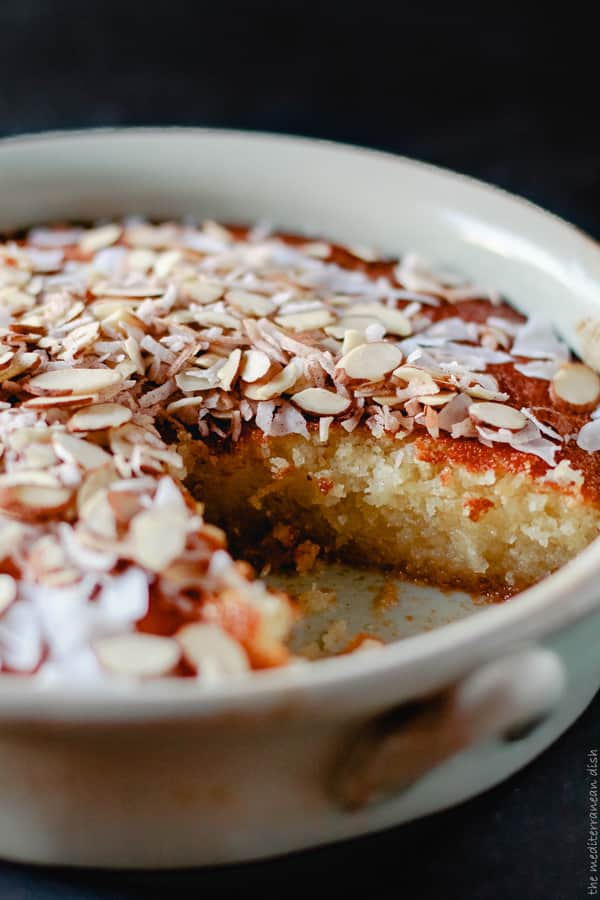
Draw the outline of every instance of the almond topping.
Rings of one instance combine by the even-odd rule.
[[[443,406],[457,395],[457,392],[441,392],[431,395],[419,395],[418,400],[421,404],[431,407],[434,406]]]
[[[471,404],[468,410],[469,416],[475,421],[498,428],[507,429],[513,431],[519,431],[527,425],[527,418],[518,410],[505,404],[493,402],[477,402]]]
[[[93,469],[110,462],[111,456],[104,450],[96,445],[85,440],[63,432],[59,432],[53,436],[53,445],[58,457],[69,462],[75,462],[85,469]]]
[[[334,321],[334,316],[327,309],[323,308],[276,317],[275,321],[280,327],[298,332],[304,332],[311,331],[323,328]]]
[[[100,664],[109,672],[116,675],[141,677],[158,677],[167,675],[173,671],[180,658],[180,649],[178,643],[171,638],[150,634],[135,632],[102,638],[95,643],[94,647]]]
[[[400,311],[394,308],[385,306],[381,304],[374,305],[373,303],[359,303],[353,305],[348,312],[350,316],[372,316],[382,323],[388,333],[399,336],[405,337],[411,334],[412,330],[411,324],[408,318]]]
[[[252,384],[244,388],[244,393],[247,398],[253,400],[270,400],[290,390],[295,384],[298,379],[300,374],[298,366],[293,359],[281,372],[268,382],[264,384]]]
[[[2,573],[0,576],[0,617],[14,601],[17,595],[17,586],[14,578],[10,575]]]
[[[297,406],[308,413],[325,416],[338,415],[348,410],[351,404],[351,400],[331,391],[321,388],[308,388],[292,396],[292,400]]]
[[[257,381],[266,376],[271,366],[271,361],[265,352],[259,350],[252,349],[244,351],[242,360],[240,373],[242,380],[248,383],[252,383]]]
[[[561,401],[566,404],[582,411],[594,409],[597,405],[600,397],[600,378],[597,373],[587,366],[580,363],[566,363],[561,366],[552,379],[550,386],[550,392],[554,401]]]
[[[182,553],[186,542],[186,521],[184,516],[162,510],[149,510],[139,514],[132,520],[130,528],[133,555],[137,562],[152,571],[159,572],[164,569]]]
[[[131,410],[124,406],[116,403],[106,403],[102,404],[96,404],[80,410],[73,415],[66,425],[70,432],[85,432],[117,427],[131,420],[132,416]]]
[[[120,237],[122,230],[117,224],[109,224],[108,225],[89,230],[84,233],[79,242],[80,249],[85,253],[94,253],[115,243]]]
[[[181,627],[174,637],[182,647],[184,658],[200,675],[212,673],[216,670],[220,673],[234,674],[248,670],[249,664],[246,654],[240,645],[236,641],[217,625],[208,623],[194,623]]]
[[[348,329],[344,334],[343,338],[342,353],[343,356],[347,354],[352,350],[366,343],[364,332],[356,329]]]
[[[78,395],[70,395],[40,396],[31,398],[22,404],[23,408],[40,409],[67,408],[83,407],[92,403],[98,399],[98,394],[82,394]]]
[[[229,356],[225,364],[218,370],[217,377],[223,390],[230,391],[237,377],[239,371],[242,355],[241,349],[235,348]]]
[[[268,298],[262,295],[238,289],[232,289],[227,292],[225,299],[247,316],[265,317],[271,314],[276,308],[275,304]]]
[[[343,369],[349,378],[368,381],[379,381],[398,366],[402,360],[402,352],[398,347],[390,343],[377,341],[358,346],[342,357],[337,364],[336,368]]]
[[[90,392],[103,390],[121,381],[123,377],[113,369],[91,368],[64,368],[44,372],[31,378],[27,384],[27,389],[33,394],[50,392],[60,394],[66,393],[75,394],[86,394]]]

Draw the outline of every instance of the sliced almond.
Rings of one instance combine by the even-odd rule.
[[[27,384],[27,389],[34,394],[54,393],[59,394],[86,394],[105,389],[121,381],[122,377],[119,372],[112,369],[94,368],[64,368],[47,371],[31,378]]]
[[[187,524],[183,515],[179,515],[163,510],[148,510],[137,515],[131,522],[130,529],[133,556],[139,564],[155,572],[160,572],[182,554],[186,541],[186,532]]]
[[[412,333],[412,327],[410,321],[400,310],[380,304],[367,303],[354,304],[348,311],[349,316],[373,316],[383,324],[389,334],[405,337]]]
[[[384,395],[373,395],[371,399],[379,405],[392,407],[401,405],[405,402],[394,394],[386,394]]]
[[[186,393],[209,390],[213,389],[219,385],[214,377],[207,377],[203,369],[199,369],[191,368],[179,373],[175,377],[175,381],[180,390]]]
[[[356,329],[348,329],[344,334],[343,338],[342,355],[344,356],[356,348],[366,343],[365,333]]]
[[[300,376],[300,372],[297,364],[292,360],[279,374],[266,383],[262,384],[251,384],[244,388],[244,394],[248,399],[255,400],[269,400],[279,396],[291,390]]]
[[[457,392],[441,392],[431,395],[419,395],[418,400],[421,404],[430,407],[434,407],[443,406],[452,399],[457,396]]]
[[[304,411],[315,415],[332,416],[338,415],[348,410],[351,404],[351,400],[336,393],[322,388],[307,388],[292,396],[292,400],[298,407]]]
[[[184,658],[200,675],[207,674],[232,674],[246,672],[249,668],[248,658],[242,647],[230,635],[217,625],[209,623],[193,623],[184,626],[177,631],[175,638],[182,647]]]
[[[11,380],[40,364],[40,358],[38,354],[33,352],[20,352],[13,356],[9,363],[0,370],[0,381]]]
[[[434,394],[439,392],[439,387],[428,372],[413,366],[407,365],[399,367],[392,372],[393,376],[404,382],[411,385],[420,385],[423,389],[422,394]]]
[[[118,403],[105,403],[89,406],[74,413],[67,423],[68,430],[74,432],[85,432],[101,430],[121,426],[132,419],[132,410]]]
[[[179,661],[181,653],[178,643],[172,638],[137,632],[106,637],[96,641],[94,647],[98,659],[103,668],[112,674],[126,676],[143,678],[160,677],[171,673]]]
[[[275,322],[281,327],[296,332],[307,332],[321,329],[331,324],[335,319],[332,313],[325,308],[279,316],[275,318]]]
[[[72,493],[70,489],[61,487],[54,487],[39,485],[28,485],[24,484],[9,488],[0,488],[0,507],[8,512],[13,512],[19,517],[35,520],[39,515],[48,515],[63,510],[69,503]]]
[[[17,595],[17,585],[15,579],[9,574],[0,573],[0,617],[14,601]]]
[[[69,395],[41,396],[30,398],[22,404],[22,408],[40,409],[40,410],[56,408],[66,409],[71,408],[83,407],[92,403],[98,399],[98,394],[81,394],[79,395]]]
[[[342,357],[337,364],[336,368],[343,369],[349,378],[367,381],[379,381],[401,364],[403,354],[401,350],[393,344],[381,341],[371,342],[356,347]]]
[[[507,429],[513,431],[519,431],[527,425],[527,418],[518,410],[505,404],[493,402],[477,402],[471,404],[468,410],[468,414],[474,421],[497,428]]]
[[[594,409],[598,404],[600,397],[600,378],[594,370],[581,363],[565,363],[557,370],[550,383],[550,391],[552,399],[556,402],[565,404],[576,409],[581,412]]]
[[[238,289],[231,289],[225,294],[225,299],[246,316],[265,317],[270,315],[277,307],[271,299],[263,295]]]
[[[464,389],[468,395],[477,399],[498,402],[502,402],[509,399],[509,395],[503,392],[490,390],[478,384],[473,384]]]
[[[225,364],[218,370],[217,377],[223,390],[230,391],[238,375],[239,370],[242,357],[242,352],[240,348],[235,348],[230,354]]]
[[[53,445],[58,457],[68,462],[74,462],[85,469],[94,469],[111,461],[111,456],[100,447],[90,442],[64,432],[56,432],[53,437]]]
[[[79,242],[79,247],[83,253],[94,253],[115,243],[120,237],[122,232],[122,228],[115,224],[107,224],[107,225],[89,230],[84,233]]]
[[[271,366],[271,361],[265,352],[259,350],[252,349],[244,351],[241,365],[240,374],[243,381],[247,383],[252,383],[257,381],[266,376]]]
[[[182,286],[182,293],[197,303],[202,304],[209,304],[218,300],[224,294],[224,288],[218,284],[198,279],[186,281]]]
[[[326,334],[339,340],[343,340],[348,330],[355,330],[364,335],[368,327],[374,325],[380,325],[383,329],[385,327],[382,321],[373,313],[369,315],[344,315],[333,324],[325,327]]]
[[[88,530],[98,536],[111,541],[115,539],[117,534],[115,515],[108,498],[108,492],[104,489],[100,489],[88,496],[89,490],[84,483],[83,490],[79,491],[78,500],[80,518]],[[108,477],[107,473],[103,470],[97,470],[101,479]]]

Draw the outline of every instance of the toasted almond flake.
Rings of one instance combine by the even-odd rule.
[[[205,403],[204,397],[200,395],[201,396],[194,396],[182,398],[169,404],[167,407],[167,413],[173,413],[181,409],[190,408],[201,406]]]
[[[82,521],[91,532],[110,541],[114,540],[117,536],[115,515],[108,498],[108,493],[106,489],[98,489],[92,493],[90,488],[85,485],[78,493],[78,504],[80,517]],[[100,479],[106,478],[108,473],[99,468],[100,477],[97,483],[101,483]]]
[[[71,489],[31,484],[23,484],[10,488],[0,488],[0,506],[8,511],[22,512],[27,515],[31,514],[56,512],[63,509],[69,503],[72,494]]]
[[[233,674],[245,672],[250,668],[247,655],[239,643],[218,626],[211,623],[193,623],[184,626],[176,632],[175,639],[181,646],[186,662],[194,668],[200,676],[207,674]]]
[[[519,431],[527,425],[527,418],[518,410],[505,404],[493,402],[477,402],[471,404],[468,410],[469,415],[474,421],[498,428],[506,429],[512,431]]]
[[[86,231],[79,240],[79,248],[85,253],[94,253],[115,243],[120,237],[122,232],[122,228],[115,224],[107,224],[107,225]]]
[[[336,393],[322,388],[307,388],[293,395],[292,400],[299,408],[308,413],[321,416],[333,416],[338,415],[348,410],[351,405],[351,400]]]
[[[63,409],[83,407],[96,401],[98,398],[98,394],[81,394],[77,395],[69,395],[41,396],[30,398],[22,404],[22,408],[29,409],[50,410],[54,408]]]
[[[162,571],[182,553],[186,542],[186,521],[183,516],[163,510],[148,510],[137,515],[133,520],[130,527],[130,533],[133,556],[139,564],[153,571],[158,572]]]
[[[369,315],[344,315],[333,324],[325,327],[324,330],[326,334],[338,340],[343,340],[348,330],[355,330],[365,335],[368,328],[373,325],[379,325],[383,328],[386,328],[376,314],[379,308],[374,306],[374,311]]]
[[[218,372],[217,375],[218,380],[223,390],[230,391],[238,375],[242,356],[242,352],[240,348],[235,348],[229,356],[226,362]]]
[[[403,353],[396,345],[382,341],[359,345],[341,358],[335,368],[344,370],[348,378],[367,381],[378,381],[398,367],[402,360]]]
[[[251,349],[244,351],[241,365],[240,374],[242,380],[247,383],[253,383],[265,377],[271,367],[271,361],[265,352],[259,350]]]
[[[552,398],[555,402],[561,402],[580,411],[593,410],[597,405],[600,398],[600,378],[597,373],[586,365],[579,363],[565,363],[556,372],[550,382],[550,391]]]
[[[238,289],[233,289],[226,292],[225,299],[246,316],[267,317],[277,308],[272,300],[263,295]]]
[[[343,338],[342,353],[343,357],[356,348],[366,343],[365,333],[359,330],[350,328],[345,332]]]
[[[14,379],[25,372],[30,370],[40,362],[40,358],[38,354],[34,352],[20,352],[13,356],[9,364],[0,371],[0,380],[2,381]]]
[[[123,380],[121,375],[113,369],[91,368],[64,368],[44,372],[31,378],[27,384],[27,388],[31,393],[40,394],[51,392],[58,394],[84,394],[105,389]]]
[[[269,381],[263,384],[253,383],[244,387],[243,392],[248,399],[255,400],[271,400],[291,390],[300,376],[299,366],[293,359],[281,372]]]
[[[93,469],[110,462],[111,456],[100,447],[90,442],[64,432],[58,432],[53,435],[53,444],[56,454],[63,460],[76,463],[85,469]]]
[[[429,372],[417,367],[409,365],[402,365],[395,369],[392,374],[400,380],[409,384],[416,383],[421,383],[427,386],[433,385],[433,389],[429,393],[437,393],[437,385]]]
[[[472,384],[463,389],[470,396],[480,400],[486,400],[498,402],[502,402],[509,399],[509,395],[506,393],[485,388],[481,385],[477,384]]]
[[[207,377],[202,369],[197,369],[191,368],[176,375],[174,380],[179,389],[185,393],[190,392],[210,390],[218,386],[217,380],[213,377]]]
[[[376,319],[384,325],[387,333],[398,336],[406,337],[412,333],[412,327],[409,319],[400,311],[394,308],[378,304],[373,308],[374,304],[370,303],[359,303],[353,305],[349,311],[349,316],[369,316],[374,315]]]
[[[133,412],[128,408],[118,403],[105,403],[89,406],[74,413],[67,423],[68,430],[74,432],[83,432],[94,431],[117,427],[131,420]]]
[[[183,258],[183,253],[179,250],[171,250],[160,253],[153,263],[154,272],[156,276],[161,279],[165,279],[168,278],[172,271]]]
[[[0,617],[14,601],[17,595],[17,585],[15,579],[9,574],[0,573]]]
[[[443,406],[458,395],[456,392],[441,392],[431,395],[419,395],[418,398],[419,403],[429,407]]]
[[[182,286],[182,291],[185,296],[200,304],[209,304],[217,301],[224,294],[224,289],[222,285],[199,279],[187,280]]]
[[[384,394],[382,395],[373,395],[371,399],[379,405],[392,407],[402,405],[404,401],[396,396],[395,394]]]
[[[150,634],[134,632],[101,638],[95,642],[94,648],[98,659],[103,668],[115,675],[143,678],[161,677],[171,673],[179,661],[181,653],[178,643],[171,638]]]
[[[279,316],[275,318],[275,322],[282,328],[296,332],[307,332],[317,330],[329,325],[334,321],[334,317],[330,311],[325,308]]]

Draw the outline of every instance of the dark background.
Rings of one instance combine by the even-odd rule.
[[[375,0],[312,3],[287,0],[135,3],[130,0],[0,0],[0,135],[59,128],[136,124],[198,124],[291,132],[353,142],[404,153],[480,177],[531,198],[600,237],[600,114],[596,34],[591,21],[573,4],[563,4],[555,15],[548,6],[434,2],[384,4]],[[600,698],[593,708],[542,758],[502,786],[457,809],[386,834],[269,863],[224,870],[166,875],[50,871],[0,864],[0,900],[95,898],[229,897],[238,894],[348,894],[353,890],[404,897],[492,900],[574,900],[587,894],[585,754],[600,742]]]

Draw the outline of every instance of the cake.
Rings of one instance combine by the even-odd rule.
[[[0,245],[0,670],[35,675],[41,681],[182,675],[210,681],[292,661],[286,642],[298,610],[291,599],[255,578],[253,569],[293,565],[303,571],[327,557],[400,571],[408,577],[497,597],[509,597],[563,565],[598,536],[600,520],[600,382],[593,322],[581,326],[588,364],[576,359],[546,320],[526,317],[490,290],[467,282],[455,272],[432,270],[413,254],[387,260],[368,249],[211,222],[154,224],[134,218],[90,227],[56,225],[6,237]]]

